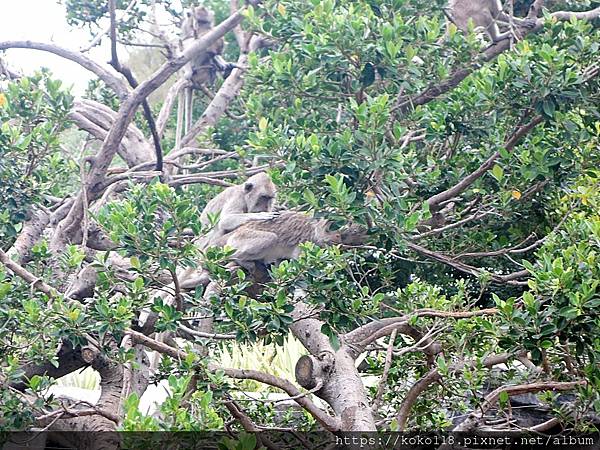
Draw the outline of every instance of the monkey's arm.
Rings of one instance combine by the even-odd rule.
[[[223,234],[229,233],[246,223],[259,220],[270,220],[278,216],[279,212],[269,212],[247,213],[227,213],[226,211],[222,211],[218,225],[219,231]]]
[[[216,69],[227,74],[229,73],[235,68],[243,69],[243,67],[235,63],[229,62],[224,59],[220,54],[216,54],[213,58],[213,59]]]

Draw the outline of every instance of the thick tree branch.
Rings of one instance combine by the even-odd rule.
[[[568,11],[558,11],[551,14],[552,17],[562,21],[568,21],[574,18],[578,20],[585,20],[590,21],[596,19],[600,17],[600,7],[587,11],[578,12]]]
[[[12,247],[8,250],[7,254],[10,259],[16,259],[16,264],[24,264],[29,260],[31,249],[36,243],[49,223],[50,219],[50,214],[44,210],[38,209],[32,212],[31,217],[24,225],[19,235],[15,241]]]

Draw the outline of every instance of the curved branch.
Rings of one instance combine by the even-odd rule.
[[[566,11],[558,11],[550,14],[552,17],[562,21],[566,21],[570,20],[574,18],[580,20],[586,20],[590,21],[600,17],[600,7],[587,11],[580,12]]]
[[[398,431],[404,431],[411,411],[412,407],[420,395],[432,385],[442,379],[441,375],[435,367],[411,386],[405,397],[397,414]],[[507,362],[511,355],[504,353],[503,354],[493,355],[486,358],[481,362],[484,367],[490,367]],[[450,371],[460,372],[467,366],[473,366],[477,364],[477,361],[471,361],[467,363],[461,363],[455,364],[450,367]]]
[[[326,429],[333,432],[340,430],[341,424],[339,420],[328,415],[305,396],[302,393],[296,386],[289,381],[260,371],[217,367],[215,365],[214,370],[222,370],[228,377],[239,379],[250,379],[279,388],[288,394],[291,398],[305,409]]]
[[[486,412],[495,405],[502,393],[508,394],[509,396],[543,391],[566,391],[575,389],[578,387],[587,385],[587,381],[561,382],[548,381],[535,383],[510,386],[502,386],[496,389],[486,396],[484,402],[462,422],[454,428],[453,432],[468,432],[475,429]]]
[[[404,334],[411,334],[402,328],[407,327],[411,319],[418,317],[462,318],[467,318],[495,314],[499,311],[495,308],[490,308],[472,311],[441,311],[430,309],[421,309],[399,317],[386,318],[376,321],[371,322],[343,335],[343,342],[347,343],[357,349],[363,349],[372,342],[397,330]]]
[[[89,58],[78,52],[73,51],[51,44],[25,40],[27,41],[6,41],[0,42],[0,50],[5,50],[11,48],[18,48],[31,49],[45,51],[75,62],[96,75],[110,87],[115,91],[119,98],[123,99],[128,95],[129,91],[125,83],[116,76]]]

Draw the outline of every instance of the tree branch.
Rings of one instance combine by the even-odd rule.
[[[590,21],[600,17],[600,7],[587,11],[580,12],[566,11],[558,11],[550,14],[552,17],[562,21],[568,21],[574,18],[580,20],[586,20]]]
[[[487,273],[484,270],[477,267],[466,264],[453,258],[425,248],[412,242],[408,242],[407,247],[422,255],[450,266],[460,271],[477,277],[485,273]],[[521,285],[521,281],[513,281],[519,278],[523,278],[529,274],[528,271],[519,271],[504,275],[498,275],[487,272],[489,274],[491,280],[497,283],[513,285]]]
[[[430,309],[420,309],[400,317],[386,318],[371,322],[343,335],[343,342],[347,343],[360,352],[368,345],[378,339],[391,333],[395,330],[399,330],[402,334],[408,334],[401,329],[407,326],[410,321],[417,317],[465,318],[496,314],[498,310],[493,308],[471,311],[459,311],[455,312],[447,311],[441,311]]]
[[[453,432],[469,432],[475,429],[478,425],[483,416],[488,410],[494,406],[503,392],[507,393],[509,396],[542,391],[566,391],[575,389],[578,387],[587,385],[587,381],[561,382],[548,381],[535,383],[510,386],[503,386],[496,389],[486,396],[483,403],[462,422],[454,428]]]
[[[111,59],[110,64],[119,72],[125,76],[131,87],[135,89],[139,85],[130,69],[120,63],[117,51],[117,35],[116,12],[116,0],[109,0],[110,31],[111,51]],[[159,172],[163,171],[163,152],[161,146],[160,139],[150,107],[146,98],[143,98],[142,103],[143,114],[146,120],[152,137],[155,150],[156,162],[155,170]]]
[[[29,283],[31,287],[36,289],[46,294],[51,298],[55,297],[57,295],[57,291],[42,280],[18,264],[11,260],[5,252],[0,249],[0,262],[13,273]]]
[[[103,81],[117,94],[120,99],[124,99],[128,95],[129,91],[126,85],[120,79],[104,68],[89,58],[78,52],[72,51],[52,44],[30,41],[6,41],[0,42],[0,50],[4,50],[10,48],[19,48],[39,50],[55,54],[78,64],[97,75]]]
[[[482,176],[493,166],[495,162],[500,156],[500,152],[496,151],[477,169],[473,172],[465,177],[456,184],[450,188],[433,196],[426,200],[431,208],[460,194],[463,192],[478,179]],[[527,124],[516,129],[503,146],[507,151],[511,151],[523,137],[529,133],[536,126],[544,120],[542,115],[536,117]]]
[[[404,431],[410,414],[410,410],[420,395],[434,383],[439,381],[443,378],[435,367],[411,386],[405,397],[397,414],[398,431]],[[495,365],[504,363],[508,361],[511,355],[504,353],[501,354],[489,356],[482,361],[483,367],[491,367]],[[463,370],[465,366],[473,366],[477,365],[478,361],[471,361],[467,363],[460,363],[450,366],[450,372],[459,372]]]

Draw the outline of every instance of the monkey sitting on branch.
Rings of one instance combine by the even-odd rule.
[[[211,246],[218,245],[218,240],[224,235],[233,231],[242,225],[251,221],[269,221],[278,215],[273,209],[277,190],[276,186],[265,172],[260,172],[248,178],[244,183],[228,187],[208,202],[201,214],[200,221],[203,227],[209,227],[211,220],[211,216],[218,216],[218,220],[214,227],[197,241],[198,246],[202,251]],[[182,288],[188,289],[196,287],[200,284],[205,285],[209,282],[208,274],[206,271],[189,268],[182,273],[179,281]]]
[[[222,56],[224,49],[224,39],[220,38],[204,51],[194,57],[184,68],[184,78],[188,83],[179,99],[176,138],[176,148],[179,148],[182,135],[190,130],[192,122],[193,90],[202,90],[206,92],[206,86],[213,85],[218,71],[222,72],[225,78],[236,65],[225,60]],[[181,43],[182,49],[187,48],[214,28],[214,15],[213,11],[203,6],[197,6],[188,11],[181,27]]]
[[[535,24],[535,20],[518,18],[513,16],[511,11],[508,13],[503,10],[503,6],[501,0],[450,0],[446,11],[449,21],[455,24],[457,28],[466,33],[469,28],[469,22],[471,19],[476,31],[482,30],[494,43],[509,38],[515,35],[514,25],[526,28],[532,28]],[[499,23],[508,26],[508,30],[503,32],[500,31]]]

